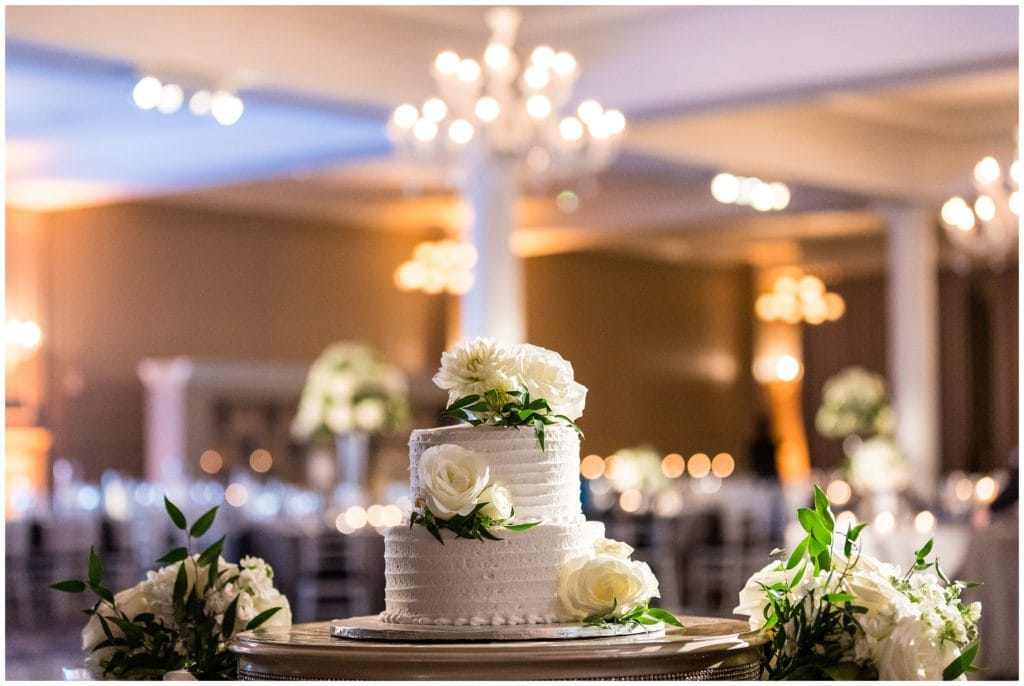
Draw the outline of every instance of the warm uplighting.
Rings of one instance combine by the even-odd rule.
[[[711,472],[716,476],[720,478],[726,478],[732,474],[735,468],[735,460],[729,453],[717,453],[711,461]]]
[[[223,459],[218,451],[210,449],[203,452],[199,459],[200,468],[207,474],[216,474],[223,468]]]
[[[681,477],[685,472],[685,461],[683,457],[676,453],[666,455],[662,460],[661,465],[661,470],[664,476],[673,479]]]
[[[414,250],[413,258],[399,265],[394,274],[394,279],[398,288],[405,291],[420,290],[429,294],[438,294],[444,292],[456,295],[464,294],[472,288],[474,279],[472,269],[476,263],[477,257],[476,249],[472,245],[449,240],[419,243]]]
[[[5,365],[9,370],[15,368],[32,357],[40,347],[42,339],[42,330],[35,321],[29,320],[8,319],[5,325]]]
[[[687,467],[690,476],[694,478],[700,478],[705,476],[711,471],[711,461],[707,454],[701,453],[696,453],[690,457]]]
[[[992,477],[984,476],[977,481],[974,488],[974,492],[977,502],[984,504],[988,504],[994,501],[998,493],[998,483]]]
[[[835,293],[827,291],[821,279],[812,275],[802,275],[798,278],[788,273],[776,279],[770,292],[759,295],[755,302],[755,311],[758,317],[765,321],[782,321],[793,324],[803,321],[815,325],[841,318],[845,312],[845,303],[842,297]]]
[[[228,485],[224,495],[226,502],[233,507],[241,507],[245,505],[248,499],[248,490],[243,484],[235,482]]]
[[[931,533],[935,528],[936,524],[936,517],[929,511],[925,510],[920,512],[915,516],[914,523],[915,530],[923,534]]]
[[[639,510],[642,504],[643,496],[638,489],[632,488],[621,493],[619,500],[619,505],[622,510],[626,512],[635,512]]]
[[[711,194],[720,203],[749,206],[758,211],[776,211],[784,209],[788,206],[791,198],[790,192],[787,186],[779,182],[767,183],[755,177],[742,177],[727,173],[720,173],[714,177],[711,183]]]
[[[894,530],[896,523],[895,516],[890,511],[882,511],[874,518],[874,529],[880,534],[884,535],[890,533]]]
[[[802,370],[802,366],[799,361],[793,355],[783,355],[776,359],[774,369],[777,379],[783,382],[791,382],[797,379],[800,375]]]
[[[601,456],[592,454],[583,458],[580,464],[580,473],[585,479],[592,480],[599,478],[605,473],[604,461]]]
[[[273,464],[273,459],[270,452],[264,449],[256,449],[251,454],[249,458],[250,467],[255,471],[259,473],[265,473],[269,471]]]
[[[850,485],[845,480],[837,479],[828,484],[826,488],[826,494],[830,502],[836,505],[844,505],[848,503],[852,496],[852,490]]]

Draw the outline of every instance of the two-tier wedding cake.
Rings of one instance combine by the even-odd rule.
[[[676,623],[670,614],[648,606],[651,598],[659,596],[657,582],[646,563],[630,560],[630,546],[604,538],[604,524],[586,521],[581,509],[579,471],[579,430],[574,421],[582,414],[587,389],[573,379],[573,367],[558,354],[532,345],[508,345],[480,337],[444,354],[434,383],[450,393],[445,415],[465,421],[461,425],[413,431],[410,442],[410,481],[414,506],[409,525],[389,529],[385,535],[386,608],[380,617],[385,623],[468,626],[599,622]]]

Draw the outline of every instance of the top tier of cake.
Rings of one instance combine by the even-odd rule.
[[[545,450],[541,450],[532,427],[504,427],[459,425],[413,431],[410,440],[410,474],[411,490],[414,501],[420,490],[417,466],[421,454],[430,447],[445,444],[453,444],[482,455],[490,465],[490,483],[504,485],[509,491],[515,508],[515,521],[526,522],[542,519],[553,523],[579,520],[581,516],[579,469],[579,437],[573,429],[562,426],[547,426],[545,433]]]

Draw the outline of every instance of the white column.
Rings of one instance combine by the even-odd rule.
[[[920,495],[928,498],[934,494],[940,470],[940,414],[938,292],[938,249],[934,216],[921,208],[903,207],[886,207],[883,212],[889,223],[888,304],[888,363],[897,420],[897,439],[910,461],[914,477],[910,488]]]
[[[515,164],[512,158],[485,156],[469,169],[462,199],[472,209],[471,240],[478,253],[474,287],[460,300],[460,339],[467,340],[479,336],[487,336],[511,342],[524,342],[525,336],[524,296],[521,260],[512,253],[509,242],[514,228],[517,193]]]

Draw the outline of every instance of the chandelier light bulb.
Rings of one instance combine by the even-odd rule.
[[[790,202],[791,196],[790,192],[787,186],[780,182],[775,182],[768,185],[773,195],[773,204],[771,209],[776,210],[781,210],[786,208]]]
[[[163,85],[158,78],[151,76],[145,76],[138,81],[133,90],[132,97],[136,106],[143,110],[147,110],[155,108],[159,102]]]
[[[611,132],[608,127],[603,117],[600,117],[588,124],[587,128],[591,137],[597,140],[606,140],[611,136]]]
[[[447,76],[455,75],[460,65],[461,61],[457,54],[451,51],[443,51],[435,58],[434,66],[437,72],[442,75]]]
[[[603,119],[603,109],[599,103],[592,99],[587,99],[580,103],[577,109],[578,118],[589,126],[598,121]]]
[[[543,119],[551,113],[552,107],[550,99],[546,95],[536,94],[527,99],[527,111],[530,117],[537,120]]]
[[[393,121],[395,125],[402,129],[411,129],[419,118],[419,113],[416,107],[410,104],[402,104],[396,108],[393,114]]]
[[[548,70],[535,64],[526,69],[523,74],[523,79],[528,88],[538,90],[544,88],[549,84],[550,78]]]
[[[161,114],[172,114],[178,111],[181,107],[184,101],[184,92],[180,85],[169,83],[162,86],[156,108]]]
[[[975,180],[981,185],[987,185],[992,183],[999,179],[1000,175],[1000,168],[998,163],[994,157],[988,156],[979,161],[975,167],[974,172]]]
[[[972,231],[975,227],[976,223],[974,214],[968,206],[963,213],[959,217],[955,225],[959,230],[966,233]]]
[[[620,134],[625,130],[626,122],[624,115],[619,111],[615,109],[604,112],[604,119],[609,131],[613,135]]]
[[[576,61],[571,53],[564,51],[559,51],[554,57],[552,63],[552,67],[555,73],[564,77],[571,75],[575,72],[577,65]]]
[[[475,113],[478,119],[485,122],[492,122],[499,116],[501,108],[497,100],[490,96],[486,96],[479,99],[475,106]]]
[[[211,110],[212,100],[212,95],[208,90],[200,89],[193,94],[189,100],[189,109],[192,114],[199,116],[203,116],[209,114]]]
[[[448,134],[451,140],[457,144],[463,145],[469,142],[472,138],[474,134],[474,129],[471,123],[463,119],[457,119],[451,123],[448,129]]]
[[[946,201],[943,205],[941,211],[941,216],[944,222],[950,225],[957,226],[962,218],[964,211],[970,211],[964,199],[958,196],[955,196]]]
[[[484,56],[484,62],[493,70],[501,70],[505,68],[509,65],[511,58],[511,54],[509,50],[506,46],[499,44],[490,44],[486,50]]]
[[[986,222],[992,221],[996,214],[996,208],[994,200],[989,195],[979,195],[974,204],[974,211],[978,218]]]
[[[442,121],[447,114],[448,110],[447,106],[442,99],[436,98],[427,99],[423,106],[423,117],[436,123]]]
[[[242,100],[235,95],[226,91],[218,90],[212,95],[211,108],[211,113],[216,121],[223,126],[229,126],[235,124],[240,118],[244,111],[244,106]]]
[[[579,140],[582,136],[584,131],[582,123],[574,117],[566,117],[561,120],[559,124],[559,133],[565,140],[573,142]]]
[[[481,73],[480,65],[473,59],[468,58],[461,61],[457,69],[457,75],[460,80],[466,83],[473,83],[480,77]]]
[[[770,185],[758,180],[753,187],[750,197],[750,204],[755,210],[763,212],[773,209],[775,200],[774,193]]]
[[[426,143],[434,140],[438,132],[438,128],[436,123],[430,119],[422,118],[417,121],[413,127],[413,134],[416,139],[422,142]]]
[[[551,66],[555,57],[555,52],[551,47],[544,45],[535,48],[531,54],[531,62],[543,69],[546,69]]]
[[[728,173],[719,173],[713,179],[711,185],[711,193],[715,200],[724,204],[732,204],[738,201],[740,190],[740,180],[735,176]]]

